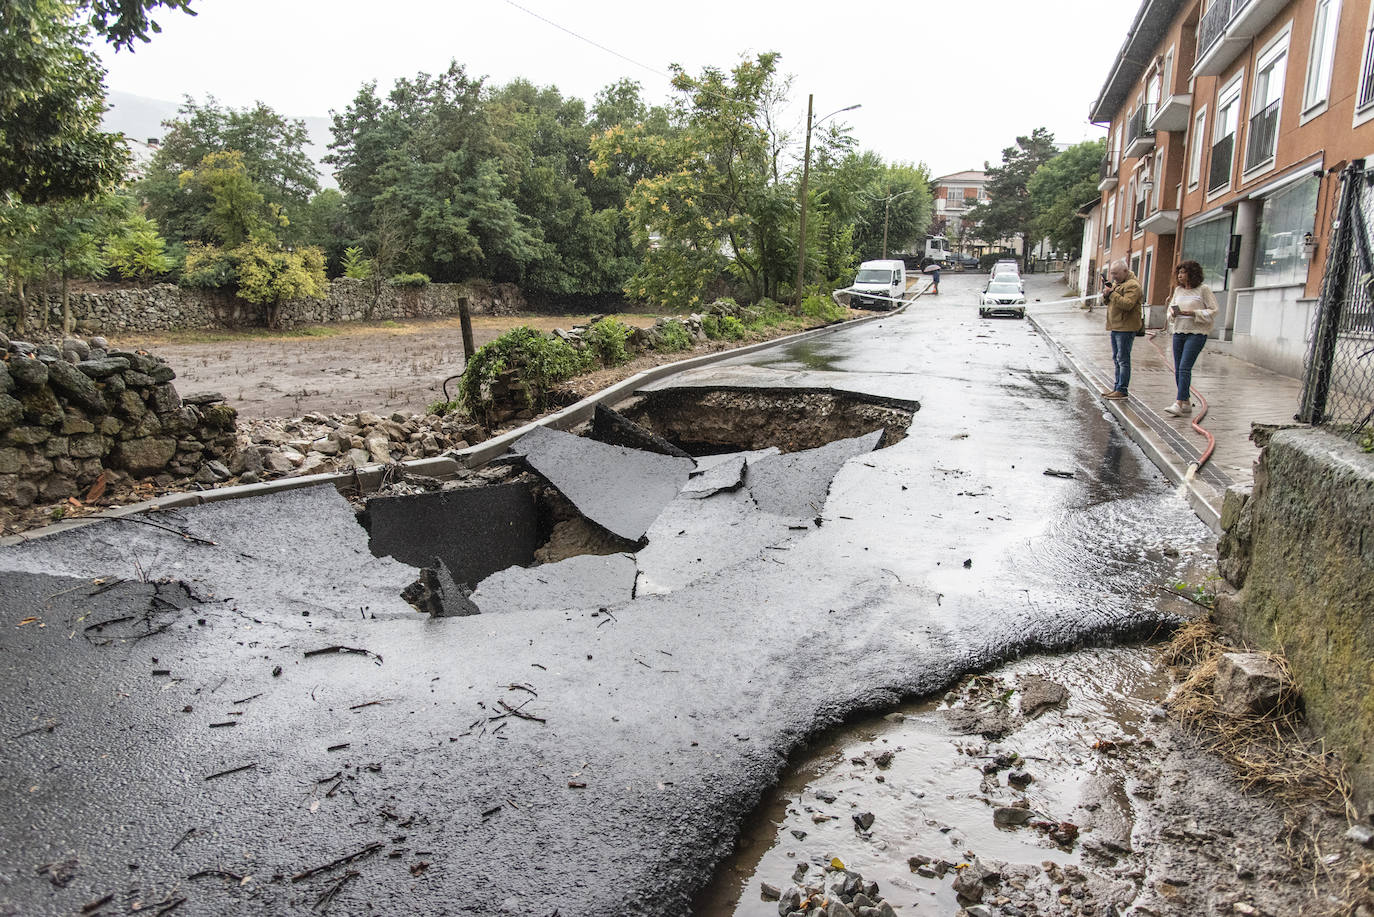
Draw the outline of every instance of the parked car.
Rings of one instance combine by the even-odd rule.
[[[950,254],[950,265],[961,270],[977,269],[981,261],[976,256],[960,254]]]
[[[1024,293],[1024,281],[1019,272],[1013,264],[1000,262],[992,268],[989,282],[1008,281],[1015,282],[1020,290]]]
[[[1019,318],[1025,318],[1026,298],[1018,280],[1004,277],[990,281],[980,298],[979,316],[985,318],[995,315],[1007,315]]]
[[[894,309],[904,296],[906,288],[906,266],[902,260],[891,259],[862,262],[850,290],[850,303],[852,307],[863,309]]]

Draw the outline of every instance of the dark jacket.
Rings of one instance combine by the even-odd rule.
[[[1114,285],[1111,291],[1105,295],[1106,311],[1106,327],[1107,331],[1134,332],[1143,330],[1143,315],[1142,311],[1143,293],[1140,283],[1134,274],[1128,271],[1126,279]]]

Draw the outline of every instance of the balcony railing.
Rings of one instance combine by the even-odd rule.
[[[1362,68],[1356,107],[1359,111],[1374,102],[1374,44],[1367,36],[1365,57]],[[1374,27],[1369,31],[1374,32]]]
[[[1099,191],[1105,191],[1115,187],[1118,181],[1112,153],[1108,152],[1101,162],[1099,169],[1099,182],[1098,187]]]
[[[1252,169],[1274,158],[1277,139],[1279,110],[1281,100],[1276,100],[1250,118],[1246,149],[1246,169]]]
[[[1131,144],[1141,137],[1153,133],[1148,130],[1147,123],[1152,113],[1153,105],[1143,104],[1133,112],[1127,126],[1127,145]]]
[[[1201,59],[1222,35],[1231,19],[1233,0],[1214,0],[1203,15],[1199,25],[1197,48],[1197,58]]]
[[[1233,161],[1233,155],[1235,136],[1233,132],[1212,145],[1209,173],[1208,189],[1209,193],[1224,188],[1230,184]]]

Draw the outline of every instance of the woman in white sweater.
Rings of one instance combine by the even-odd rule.
[[[1192,260],[1181,262],[1176,269],[1176,286],[1168,304],[1169,317],[1173,327],[1173,345],[1176,385],[1176,401],[1163,410],[1173,416],[1189,416],[1191,412],[1190,390],[1192,369],[1205,344],[1218,308],[1213,292],[1203,282],[1203,272],[1199,263]]]

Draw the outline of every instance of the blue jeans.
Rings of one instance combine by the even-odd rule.
[[[1191,376],[1193,367],[1207,340],[1207,334],[1196,333],[1184,334],[1176,332],[1173,336],[1173,347],[1177,393],[1177,401],[1187,404],[1190,399]]]
[[[1127,395],[1131,372],[1131,352],[1136,335],[1134,331],[1110,331],[1113,360],[1115,367],[1115,382],[1114,389]]]

